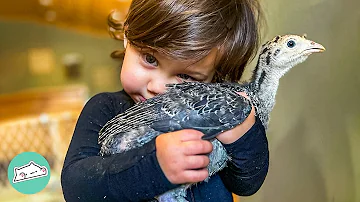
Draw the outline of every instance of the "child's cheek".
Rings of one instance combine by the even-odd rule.
[[[125,71],[121,73],[121,82],[123,87],[127,93],[136,92],[137,92],[141,85],[141,81],[140,83],[139,78],[136,74],[136,72],[131,72]]]

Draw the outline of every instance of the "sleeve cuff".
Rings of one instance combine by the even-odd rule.
[[[251,150],[252,147],[255,146],[261,142],[261,143],[266,145],[267,148],[267,146],[266,133],[264,128],[259,117],[256,117],[256,120],[253,126],[242,136],[239,139],[232,143],[228,144],[223,144],[223,145],[229,154],[236,153],[242,151],[247,151]],[[266,141],[264,143],[264,136]]]

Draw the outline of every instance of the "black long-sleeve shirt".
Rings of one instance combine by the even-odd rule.
[[[134,104],[131,98],[123,91],[111,93],[101,93],[93,97],[87,102],[80,115],[65,159],[61,177],[61,182],[65,200],[69,202],[76,201],[145,201],[150,199],[178,186],[170,183],[159,166],[156,156],[155,139],[141,147],[126,152],[105,157],[99,156],[98,133],[105,123],[116,115],[123,112]],[[187,195],[187,201],[233,201],[231,192],[240,195],[250,195],[256,192],[262,184],[268,171],[269,159],[268,144],[264,128],[257,117],[256,122],[248,132],[232,144],[224,145],[228,153],[232,158],[227,167],[210,178],[209,182],[201,182],[189,189]]]

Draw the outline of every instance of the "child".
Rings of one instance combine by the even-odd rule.
[[[202,133],[195,130],[184,130],[163,134],[141,147],[127,152],[104,157],[99,156],[100,147],[97,143],[99,131],[105,123],[116,115],[123,112],[137,102],[141,102],[163,92],[167,83],[177,83],[185,81],[215,82],[230,81],[235,82],[239,80],[245,66],[256,51],[259,40],[259,32],[258,17],[261,13],[257,0],[133,0],[124,25],[109,17],[109,24],[115,30],[114,36],[120,40],[123,32],[127,40],[124,40],[125,53],[121,71],[121,82],[124,90],[112,93],[101,93],[90,99],[84,108],[78,120],[65,160],[61,178],[64,197],[68,201],[148,201],[159,195],[184,183],[198,183],[188,190],[187,201],[233,201],[231,192],[244,196],[254,194],[262,185],[268,170],[268,146],[264,129],[259,119],[254,117],[254,110],[244,123],[229,131],[222,133],[217,137],[224,145],[232,159],[224,169],[210,178],[209,182],[202,182],[208,175],[206,167],[209,162],[207,155],[212,149],[211,143],[201,139]],[[118,51],[113,56],[119,56]]]

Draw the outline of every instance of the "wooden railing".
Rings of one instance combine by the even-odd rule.
[[[0,95],[0,122],[5,120],[16,119],[27,116],[39,115],[45,113],[57,113],[67,111],[75,111],[80,112],[87,98],[88,94],[87,87],[83,86],[66,86],[64,87],[54,87],[31,89],[9,94]]]

